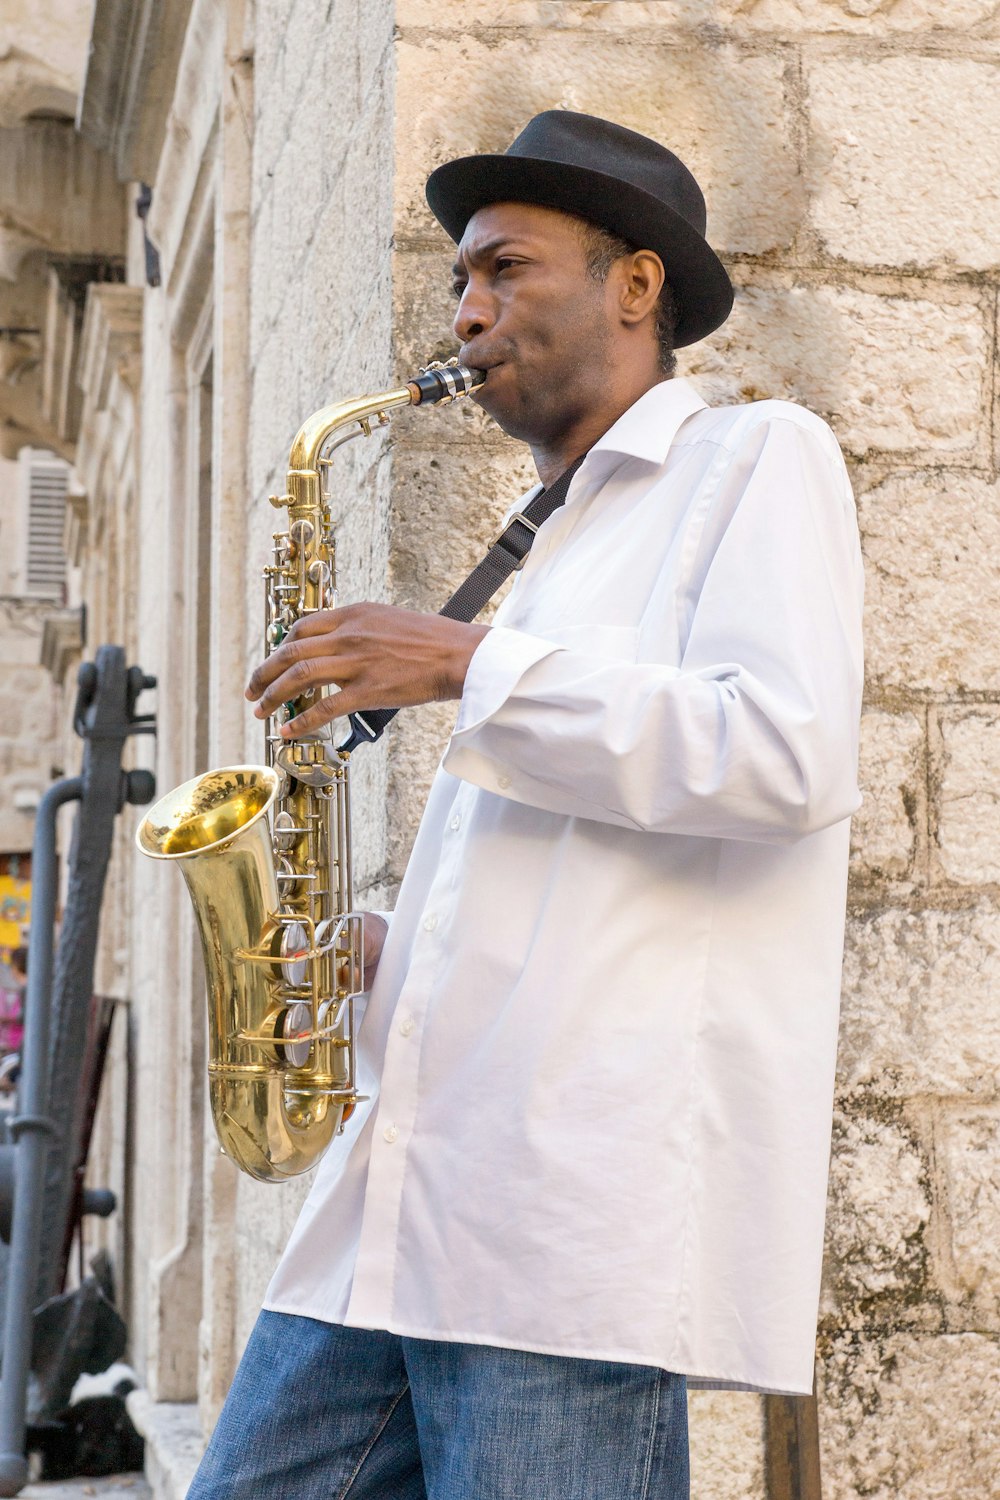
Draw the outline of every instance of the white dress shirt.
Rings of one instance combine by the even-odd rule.
[[[802,1394],[811,1390],[831,1124],[850,816],[859,804],[856,774],[861,688],[862,569],[850,486],[835,439],[820,418],[780,400],[710,410],[684,379],[652,388],[596,444],[573,479],[566,505],[543,524],[524,568],[472,660],[454,731],[430,793],[360,1032],[359,1085],[371,1096],[328,1152],[267,1294],[267,1308],[409,1335],[659,1366],[704,1383]]]

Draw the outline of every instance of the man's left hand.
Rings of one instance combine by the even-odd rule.
[[[291,738],[314,732],[333,719],[364,709],[395,708],[461,697],[470,658],[489,628],[383,604],[363,603],[318,612],[298,619],[282,642],[252,674],[245,696],[256,703],[255,715],[265,718],[283,703],[292,702],[322,685],[336,685],[340,691],[318,701],[281,727],[282,735]]]

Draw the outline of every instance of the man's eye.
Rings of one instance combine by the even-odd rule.
[[[516,264],[514,258],[505,257],[501,257],[496,260],[495,266],[497,273]]]
[[[451,288],[452,294],[456,300],[460,300],[467,284],[466,283],[454,282]]]

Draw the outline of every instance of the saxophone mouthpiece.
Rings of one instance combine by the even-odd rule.
[[[459,364],[456,357],[445,363],[434,361],[421,371],[417,377],[408,383],[414,405],[427,404],[438,405],[465,397],[485,382],[488,372],[469,368]]]

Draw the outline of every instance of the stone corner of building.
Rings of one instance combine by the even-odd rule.
[[[132,1392],[127,1399],[129,1415],[146,1442],[146,1477],[151,1487],[154,1500],[184,1500],[201,1458],[205,1445],[197,1403],[171,1403],[154,1401],[147,1390],[141,1388]]]

